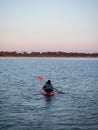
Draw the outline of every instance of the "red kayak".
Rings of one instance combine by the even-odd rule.
[[[53,91],[49,92],[48,92],[43,89],[41,90],[43,95],[48,96],[53,96],[55,94],[56,90],[54,88]]]

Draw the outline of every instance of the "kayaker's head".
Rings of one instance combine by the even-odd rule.
[[[51,84],[51,81],[49,80],[48,79],[47,84]]]

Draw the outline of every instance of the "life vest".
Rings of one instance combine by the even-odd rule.
[[[52,89],[51,85],[49,84],[46,85],[46,90]]]

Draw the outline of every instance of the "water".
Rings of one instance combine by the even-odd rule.
[[[0,130],[97,130],[98,128],[98,59],[84,58],[86,59],[79,58],[73,59],[75,58],[69,58],[71,59],[65,58],[0,58]],[[55,96],[51,97],[46,97],[41,94],[41,90],[43,83],[36,78],[37,75],[41,75],[45,81],[51,79],[52,83],[57,90],[65,92],[65,94],[61,94],[56,92]]]

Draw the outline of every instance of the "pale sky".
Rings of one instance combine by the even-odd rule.
[[[56,51],[75,52],[88,52],[92,53],[94,52],[98,52],[98,0],[0,0],[0,51],[25,51],[29,52],[36,51]]]

